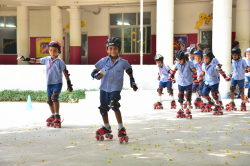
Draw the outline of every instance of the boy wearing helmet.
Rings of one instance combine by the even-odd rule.
[[[245,88],[248,89],[247,93],[246,102],[250,102],[248,100],[250,97],[250,72],[249,74],[250,71],[246,70],[245,79]],[[246,57],[244,58],[248,66],[250,66],[250,48],[247,48],[246,51]]]
[[[197,108],[199,109],[201,108],[202,102],[201,97],[204,84],[204,79],[203,81],[200,85],[198,84],[193,84],[192,91],[195,95],[196,99],[194,103],[196,110]],[[195,51],[194,53],[194,57],[196,64],[195,62],[194,67],[196,68],[197,74],[198,79],[202,71],[202,66],[204,62],[201,60],[203,59],[202,52],[200,51]]]
[[[174,76],[176,71],[179,70],[178,75],[177,81],[178,85],[179,92],[178,97],[178,102],[180,103],[180,107],[181,107],[177,113],[177,118],[182,118],[186,117],[187,118],[192,118],[191,112],[190,109],[192,93],[192,85],[193,83],[198,84],[196,69],[195,68],[193,62],[192,62],[188,60],[188,56],[181,50],[179,50],[175,55],[176,60],[174,69],[170,71],[171,76],[170,77],[169,79],[173,82],[175,81]],[[187,105],[186,116],[185,116],[183,108],[184,95],[184,91],[186,91],[185,98],[186,96],[187,101]]]
[[[210,90],[212,93],[212,95],[215,101],[216,101],[216,105],[214,109],[214,113],[212,114],[216,115],[223,114],[222,109],[219,103],[218,96],[219,78],[217,73],[219,72],[228,82],[231,79],[225,76],[227,75],[221,70],[223,69],[219,68],[216,64],[211,63],[214,56],[211,50],[210,49],[206,49],[206,50],[203,54],[204,63],[202,67],[202,71],[200,75],[200,84],[201,84],[203,80],[203,76],[205,76],[205,82],[202,93],[203,101],[202,109],[204,106],[205,108],[205,112],[210,112],[211,110],[211,99],[209,96]]]
[[[245,99],[244,90],[245,72],[246,70],[250,70],[249,69],[247,62],[243,59],[241,57],[241,51],[239,48],[235,47],[234,47],[231,52],[232,54],[232,71],[233,69],[232,75],[232,79],[230,88],[231,94],[231,99],[232,101],[228,104],[226,106],[226,110],[236,110],[234,100],[234,93],[236,89],[236,85],[238,85],[241,96],[242,101],[241,106],[241,111],[245,110],[246,111]]]
[[[19,57],[18,60],[25,61],[27,61],[31,63],[36,63],[45,64],[46,66],[47,87],[47,102],[51,111],[52,115],[46,120],[47,124],[47,126],[52,126],[61,128],[61,121],[59,113],[59,95],[61,91],[62,87],[62,73],[63,73],[67,81],[67,89],[70,93],[73,90],[71,82],[69,78],[69,74],[65,64],[63,60],[59,58],[59,54],[61,53],[61,46],[59,42],[57,41],[51,41],[49,44],[49,54],[51,55],[40,59],[32,58],[27,58],[23,56]]]
[[[164,57],[160,54],[156,54],[154,58],[159,70],[158,75],[159,85],[159,89],[158,87],[157,91],[159,95],[159,101],[154,104],[154,109],[163,109],[161,97],[163,90],[163,88],[167,87],[167,91],[172,98],[171,107],[171,109],[176,109],[176,104],[174,98],[172,86],[172,82],[168,80],[169,76],[169,71],[172,69],[168,66],[170,65],[165,65],[163,61],[164,59]]]
[[[108,56],[101,59],[95,65],[96,68],[92,71],[91,76],[99,81],[101,78],[100,93],[100,102],[101,104],[99,108],[103,119],[104,126],[96,131],[95,139],[103,141],[104,137],[103,136],[104,134],[107,138],[112,139],[113,137],[111,127],[109,123],[108,112],[111,108],[115,113],[118,124],[118,135],[120,143],[124,142],[122,141],[128,142],[128,138],[126,130],[123,126],[121,113],[119,109],[120,105],[119,101],[121,98],[120,94],[123,86],[124,69],[130,78],[130,84],[134,91],[138,89],[134,80],[132,72],[132,68],[128,61],[123,59],[119,56],[121,52],[121,42],[119,38],[113,38],[108,39],[106,43],[106,47]]]
[[[187,50],[186,54],[188,55],[189,59],[189,61],[192,61],[195,65],[194,52],[196,51],[194,47],[188,47]]]

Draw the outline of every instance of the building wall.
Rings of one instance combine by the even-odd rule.
[[[85,22],[86,26],[81,28],[82,32],[88,34],[88,64],[94,64],[102,57],[107,55],[104,44],[109,36],[109,13],[127,13],[140,12],[140,7],[124,7],[122,8],[102,8],[100,13],[96,15],[91,12],[87,11],[83,11],[81,15],[81,20]],[[200,13],[204,13],[208,15],[213,12],[213,5],[209,2],[199,2],[195,3],[189,3],[175,4],[174,8],[174,34],[188,34],[188,45],[193,44],[199,41],[199,30],[194,29],[199,18]],[[50,10],[29,10],[30,51],[30,57],[35,57],[35,38],[40,37],[50,37],[51,33]],[[143,64],[154,64],[153,58],[157,51],[156,48],[156,39],[157,35],[156,28],[156,6],[152,6],[148,7],[144,7],[144,12],[151,12],[151,54],[143,54]],[[132,64],[140,64],[140,54],[123,54],[122,57],[127,60]],[[62,12],[63,16],[63,25],[62,30],[70,21],[69,16],[69,12],[64,8]],[[9,11],[0,11],[0,16],[16,15],[16,10],[11,10]],[[235,36],[235,13],[237,9],[233,8],[232,31],[233,31],[232,35]],[[200,26],[200,29],[205,30],[212,30],[212,24],[213,20],[212,19],[209,25],[204,25]],[[9,64],[10,62],[3,58],[0,60],[0,64]],[[68,30],[63,31],[68,34],[69,30]]]

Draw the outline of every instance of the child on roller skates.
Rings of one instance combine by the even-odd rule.
[[[248,72],[249,68],[246,61],[244,61],[246,60],[241,58],[241,51],[239,48],[235,47],[234,47],[231,52],[232,52],[232,71],[233,69],[232,75],[231,88],[230,86],[231,95],[231,99],[232,101],[228,104],[226,106],[226,110],[230,110],[229,111],[233,110],[237,110],[235,107],[234,97],[234,93],[236,89],[236,85],[238,85],[241,96],[242,101],[241,106],[241,111],[246,111],[245,99],[244,92],[244,86],[245,76],[245,72]]]
[[[130,78],[130,84],[134,91],[138,89],[134,80],[132,72],[132,68],[130,64],[126,60],[122,59],[119,55],[121,52],[121,42],[119,38],[115,38],[111,37],[113,38],[108,39],[106,43],[106,47],[108,56],[101,59],[95,65],[96,68],[92,71],[91,76],[99,81],[101,78],[100,93],[100,100],[101,106],[97,108],[99,108],[104,122],[104,126],[96,131],[95,139],[103,141],[104,139],[103,134],[107,138],[112,139],[113,137],[111,128],[108,117],[108,112],[111,108],[115,113],[116,118],[118,123],[118,135],[120,143],[124,142],[122,141],[128,142],[128,137],[125,129],[122,122],[122,118],[121,113],[119,109],[120,105],[119,101],[121,98],[120,94],[123,86],[124,69]]]
[[[250,73],[249,73],[250,71],[247,70],[245,76],[245,86],[247,95],[245,99],[245,102],[249,103],[249,100],[247,99],[250,99]],[[244,58],[248,66],[250,66],[250,48],[247,48],[246,51],[246,57]]]
[[[32,58],[27,58],[23,56],[19,57],[18,60],[25,61],[27,61],[31,63],[36,63],[45,64],[46,66],[47,87],[47,102],[51,111],[52,115],[46,120],[48,128],[50,126],[55,128],[57,127],[61,128],[61,119],[59,113],[59,97],[62,87],[62,73],[63,73],[67,81],[67,90],[70,92],[74,91],[73,90],[71,82],[69,78],[69,74],[65,64],[63,60],[59,58],[59,54],[61,53],[61,46],[59,42],[57,41],[51,41],[49,44],[49,54],[51,55],[40,59]]]
[[[159,101],[154,104],[154,109],[163,109],[161,97],[163,93],[163,88],[167,87],[167,91],[172,98],[171,105],[171,109],[176,109],[176,104],[174,98],[172,86],[172,82],[168,80],[169,76],[169,71],[172,69],[168,66],[170,65],[166,65],[163,63],[164,57],[162,55],[158,54],[154,56],[156,57],[154,58],[159,70],[158,75],[159,85],[159,89],[158,87],[157,91],[159,95]]]
[[[177,118],[184,118],[184,117],[188,118],[188,117],[192,119],[192,117],[190,109],[192,93],[192,83],[198,84],[197,75],[196,69],[195,68],[193,62],[188,60],[188,56],[184,54],[185,53],[181,50],[179,50],[175,55],[176,60],[175,62],[175,66],[173,70],[170,70],[170,77],[169,79],[173,82],[175,82],[174,76],[177,70],[179,70],[178,75],[177,81],[178,85],[179,92],[178,97],[179,98],[178,101],[180,104],[180,108],[178,112],[177,113]],[[187,100],[187,103],[186,116],[185,116],[183,108],[184,92],[185,90],[186,92],[185,96]]]
[[[228,81],[231,79],[225,76],[227,75],[223,72],[221,68],[219,69],[217,65],[211,63],[214,56],[211,50],[210,49],[206,49],[206,50],[203,54],[204,63],[202,67],[202,71],[200,75],[199,83],[201,84],[203,82],[203,78],[205,75],[205,82],[202,93],[203,100],[203,104],[201,110],[203,112],[208,112],[212,111],[211,106],[211,99],[209,96],[210,90],[212,93],[212,95],[214,99],[216,102],[216,106],[215,106],[213,114],[215,115],[219,115],[219,114],[223,115],[222,109],[219,103],[218,96],[219,79],[217,74],[218,72]]]
[[[193,84],[192,91],[195,95],[196,99],[194,103],[196,109],[200,109],[202,105],[202,102],[201,97],[204,84],[204,79],[203,82],[200,84]],[[195,51],[194,54],[195,62],[194,67],[196,68],[198,79],[202,71],[202,66],[204,62],[201,60],[203,59],[202,52],[200,51]]]
[[[196,51],[194,47],[188,47],[187,50],[186,54],[188,55],[189,59],[189,61],[192,61],[195,65],[196,61],[195,63],[194,52]]]

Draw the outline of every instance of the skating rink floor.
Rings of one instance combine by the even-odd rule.
[[[102,119],[98,109],[99,103],[99,92],[90,92],[86,93],[86,99],[76,104],[60,103],[60,113],[64,119],[61,128],[46,127],[46,119],[51,115],[47,103],[32,103],[33,110],[26,110],[27,102],[0,102],[0,166],[18,165],[51,166],[96,166],[105,165],[122,166],[126,165],[137,166],[193,165],[249,165],[250,161],[250,103],[247,103],[247,111],[239,111],[240,100],[236,98],[237,111],[224,111],[224,115],[213,115],[212,112],[206,113],[202,113],[197,109],[192,109],[193,119],[177,119],[176,116],[177,109],[170,109],[170,99],[165,92],[163,104],[164,110],[153,110],[153,104],[157,99],[157,91],[141,91],[135,92],[128,90],[123,90],[121,96],[121,110],[124,126],[126,127],[129,138],[129,143],[120,144],[117,137],[117,123],[113,111],[109,112],[110,123],[112,127],[114,138],[111,140],[97,141],[95,138],[95,131],[102,126]],[[228,98],[223,100],[224,105],[230,101]],[[176,90],[174,95],[177,96]]]

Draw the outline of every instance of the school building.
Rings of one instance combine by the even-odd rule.
[[[122,41],[122,58],[127,60],[132,64],[140,64],[140,1],[136,0],[46,0],[0,0],[0,64],[28,64],[16,61],[17,56],[24,56],[34,58],[40,58],[48,55],[48,43],[52,40],[56,40],[60,42],[62,46],[62,54],[59,56],[68,64],[95,64],[98,60],[107,55],[105,44],[106,40],[110,37],[119,37]],[[240,42],[240,47],[243,53],[246,48],[250,46],[250,0],[143,0],[143,51],[142,64],[155,64],[154,57],[156,53],[162,54],[165,58],[166,63],[172,63],[175,50],[184,49],[190,46],[194,46],[198,42],[213,49],[215,55],[226,67],[230,68],[230,53],[232,42],[236,40]]]

